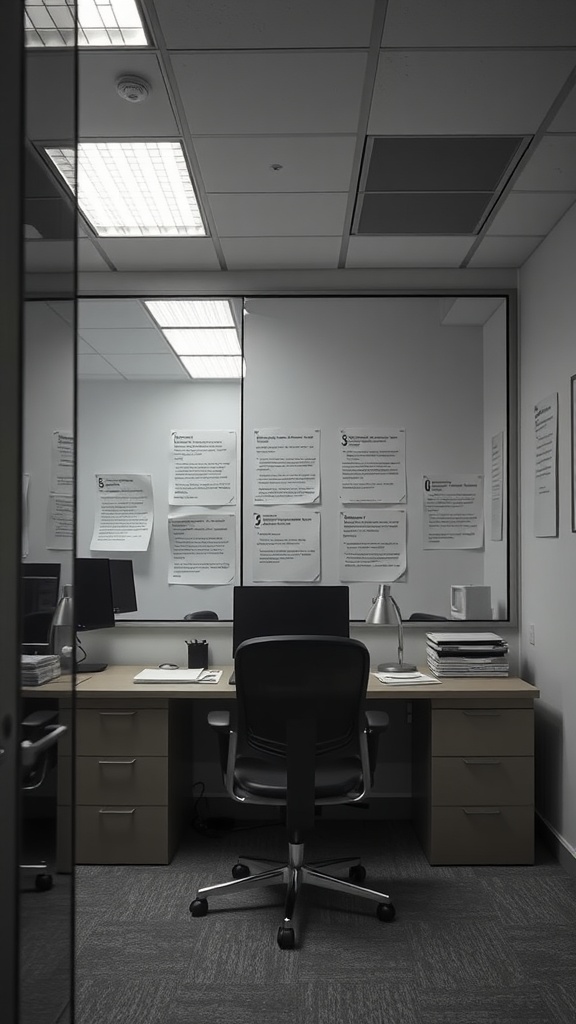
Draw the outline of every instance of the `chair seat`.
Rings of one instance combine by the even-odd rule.
[[[277,765],[257,758],[239,757],[235,763],[234,778],[236,786],[256,797],[276,798],[283,803],[286,799],[286,764],[279,761]],[[341,796],[351,792],[357,792],[363,788],[361,758],[353,757],[344,757],[317,764],[315,776],[315,799]]]

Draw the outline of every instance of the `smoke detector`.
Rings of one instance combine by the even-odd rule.
[[[138,103],[143,101],[148,97],[150,90],[150,85],[145,79],[130,75],[122,77],[118,80],[116,86],[118,94],[125,100],[132,103]]]

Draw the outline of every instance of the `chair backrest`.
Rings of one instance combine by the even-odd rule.
[[[331,754],[344,749],[356,741],[360,731],[360,717],[364,709],[370,662],[368,650],[360,641],[342,637],[292,635],[257,638],[240,643],[235,656],[235,669],[239,743],[267,755],[285,757],[287,750],[287,726],[289,722],[314,722],[316,755]]]

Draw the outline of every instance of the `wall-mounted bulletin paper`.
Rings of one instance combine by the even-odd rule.
[[[558,443],[558,392],[535,404],[534,409],[535,450],[534,479],[534,537],[556,537],[558,533],[557,478]]]
[[[483,493],[483,475],[459,474],[448,477],[438,477],[424,476],[423,481],[423,501],[424,549],[458,549],[481,548],[484,542]]]
[[[93,534],[90,546],[90,551],[146,551],[149,545],[153,523],[153,497],[151,476],[147,474],[95,474],[96,492],[96,508]]]
[[[491,541],[502,541],[503,537],[503,480],[504,436],[502,431],[492,437],[491,442]]]
[[[405,429],[359,431],[342,429],[340,433],[341,468],[340,473],[341,486],[340,499],[343,503],[379,503],[398,504],[406,501]]]
[[[47,549],[62,550],[72,550],[74,537],[74,499],[72,494],[51,493],[49,497],[47,523],[47,536],[46,545]]]
[[[74,437],[71,432],[59,431],[54,431],[52,435],[51,464],[51,475],[50,492],[54,494],[73,492],[74,478]]]
[[[255,483],[253,503],[259,505],[306,504],[318,502],[320,493],[320,429],[301,431],[281,431],[274,429],[256,429],[254,433],[255,457]]]
[[[406,511],[402,509],[374,509],[353,511],[341,510],[340,515],[340,578],[342,582],[367,581],[384,583],[397,581],[406,572]]]
[[[170,552],[170,561],[168,579],[169,584],[206,585],[221,585],[233,583],[235,575],[235,556],[236,518],[234,514],[207,514],[178,512],[168,516],[168,525]]]
[[[21,550],[21,558],[27,557],[29,553],[29,509],[28,496],[30,479],[30,475],[25,473],[22,478],[22,527]]]
[[[172,430],[170,437],[169,503],[175,505],[223,506],[236,504],[236,432],[225,430]]]
[[[253,578],[255,582],[314,582],[320,579],[320,513],[314,510],[287,508],[253,512]]]

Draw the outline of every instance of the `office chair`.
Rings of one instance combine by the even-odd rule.
[[[364,709],[369,670],[369,653],[364,644],[351,638],[319,636],[277,636],[247,640],[238,646],[235,657],[236,701],[235,722],[228,711],[210,711],[207,721],[217,732],[224,783],[231,798],[241,803],[273,805],[285,807],[289,860],[284,864],[241,855],[232,870],[233,881],[199,888],[189,910],[194,918],[207,915],[209,896],[281,881],[286,887],[284,918],[276,938],[281,949],[295,947],[294,917],[297,894],[303,883],[374,900],[379,920],[392,921],[396,913],[388,895],[362,886],[366,873],[357,856],[307,865],[304,861],[304,838],[313,827],[316,806],[359,803],[368,794],[373,778],[379,735],[388,726],[388,714]],[[324,872],[333,865],[339,870],[349,866],[348,881]]]
[[[21,758],[22,772],[22,787],[24,791],[35,790],[42,786],[49,771],[56,765],[56,745],[60,738],[66,731],[66,726],[55,724],[57,711],[41,710],[28,715],[22,722]],[[37,891],[51,890],[53,882],[52,875],[47,872],[47,861],[39,861],[32,864],[19,864],[21,872],[36,872],[35,887]]]
[[[218,621],[218,616],[216,612],[212,610],[202,610],[189,613],[184,616],[184,621]]]
[[[448,621],[446,616],[438,615],[422,612],[413,612],[409,617],[409,621]]]

